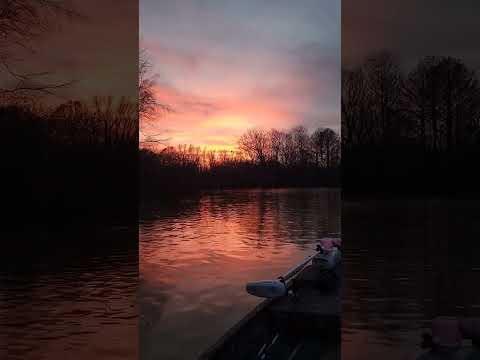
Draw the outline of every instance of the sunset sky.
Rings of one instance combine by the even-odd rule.
[[[158,117],[148,131],[169,139],[170,144],[191,144],[216,148],[230,148],[235,146],[237,137],[248,128],[255,127],[286,129],[296,125],[304,125],[311,130],[320,126],[340,129],[340,0],[305,0],[299,1],[277,0],[234,1],[222,0],[140,0],[140,32],[141,46],[147,49],[154,67],[153,71],[158,74],[156,92],[159,100],[173,108],[172,113]]]

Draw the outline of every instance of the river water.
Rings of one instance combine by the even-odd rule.
[[[317,239],[324,237],[339,237],[341,233],[340,208],[340,190],[248,190],[213,192],[181,201],[165,210],[153,211],[143,218],[140,227],[140,311],[141,315],[140,340],[141,359],[192,359],[220,336],[259,301],[244,291],[245,284],[248,280],[275,278],[297,262],[314,251]]]
[[[430,319],[438,315],[469,316],[480,315],[480,292],[477,285],[480,272],[480,214],[478,203],[474,201],[418,200],[383,200],[341,201],[340,190],[317,189],[247,190],[212,192],[179,201],[145,213],[140,224],[140,353],[142,359],[193,359],[220,336],[259,301],[244,291],[244,285],[249,280],[274,278],[311,253],[321,237],[342,237],[344,245],[344,287],[342,309],[342,342],[339,355],[343,359],[356,360],[381,358],[395,360],[415,359],[421,352],[419,344]]]
[[[142,359],[192,359],[219,337],[257,303],[257,299],[247,294],[244,289],[245,283],[251,280],[277,277],[301,259],[313,252],[317,239],[324,237],[339,237],[341,233],[340,208],[340,191],[320,189],[316,190],[248,190],[213,192],[178,202],[166,210],[151,211],[142,221],[140,227],[140,311],[141,315],[140,350]]]
[[[420,352],[421,333],[429,327],[429,320],[437,316],[476,317],[480,314],[480,204],[477,199],[370,199],[358,201],[344,201],[342,208],[343,239],[345,256],[344,271],[345,288],[342,310],[342,359],[382,359],[403,360],[414,359]]]
[[[341,237],[344,245],[344,287],[342,303],[342,342],[339,355],[342,359],[357,360],[381,358],[395,360],[414,359],[419,353],[420,335],[428,325],[428,320],[437,315],[480,316],[480,206],[477,200],[380,200],[342,201],[340,190],[316,189],[292,189],[288,190],[245,190],[210,192],[188,197],[142,213],[139,231],[134,226],[94,229],[82,227],[51,231],[46,235],[33,229],[1,235],[5,244],[15,244],[15,252],[3,250],[0,271],[0,359],[138,359],[157,359],[162,360],[193,359],[247,313],[258,301],[243,290],[246,281],[276,277],[313,251],[316,243],[321,237]]]
[[[107,359],[132,360],[138,358],[138,312],[137,299],[138,277],[138,247],[136,227],[88,227],[84,225],[52,230],[36,225],[1,234],[5,245],[1,254],[0,281],[0,359],[17,360],[58,360]]]

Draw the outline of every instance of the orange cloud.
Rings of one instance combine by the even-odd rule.
[[[266,97],[256,99],[252,97],[244,98],[218,98],[213,101],[211,97],[201,97],[182,92],[166,84],[157,87],[156,92],[158,99],[172,107],[173,112],[165,114],[159,114],[154,124],[149,127],[148,132],[158,134],[162,133],[172,145],[181,144],[189,144],[200,146],[231,149],[235,148],[238,137],[249,128],[256,127],[263,127],[268,128],[272,127],[283,128],[289,127],[294,121],[294,114],[278,106],[277,101]]]

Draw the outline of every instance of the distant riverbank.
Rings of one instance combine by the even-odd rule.
[[[264,168],[254,165],[234,168],[213,169],[201,172],[190,169],[154,169],[163,173],[155,176],[147,176],[148,171],[153,169],[142,169],[140,181],[140,202],[145,203],[207,191],[218,190],[253,189],[311,188],[340,188],[340,172],[338,168],[330,169],[301,168],[297,169],[288,169],[280,167],[270,167]]]

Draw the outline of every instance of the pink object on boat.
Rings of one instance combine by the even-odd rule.
[[[331,250],[335,247],[337,247],[337,248],[341,246],[341,239],[334,238],[336,239],[328,238],[323,238],[319,240],[319,242],[322,248],[326,250]]]
[[[438,317],[434,319],[433,318],[431,327],[432,333],[433,343],[440,346],[450,347],[454,347],[461,346],[462,342],[462,336],[460,330],[460,324],[459,320],[455,318],[445,317]]]

